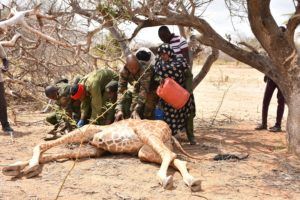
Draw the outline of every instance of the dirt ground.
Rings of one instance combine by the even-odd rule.
[[[271,133],[267,131],[254,131],[255,126],[259,123],[261,116],[261,105],[264,89],[263,75],[255,70],[243,65],[238,66],[232,64],[214,65],[206,78],[198,87],[195,92],[195,96],[197,108],[197,116],[195,122],[195,132],[198,144],[192,147],[183,141],[184,148],[193,155],[202,156],[213,156],[218,153],[249,153],[249,157],[241,161],[219,161],[205,160],[189,164],[191,174],[203,180],[202,185],[204,191],[192,193],[184,184],[179,173],[170,168],[169,173],[174,175],[174,182],[175,188],[171,190],[165,190],[160,187],[156,179],[156,173],[158,169],[158,165],[140,162],[136,157],[125,155],[109,155],[96,159],[85,159],[75,163],[75,167],[68,176],[58,199],[124,199],[128,200],[139,199],[143,200],[152,199],[238,199],[300,199],[300,160],[286,153],[285,132],[277,133]],[[75,161],[66,161],[64,162],[53,162],[45,165],[41,174],[37,177],[30,179],[13,179],[0,174],[0,200],[13,199],[55,199],[64,179]],[[16,132],[12,143],[10,136],[0,132],[1,157],[0,166],[22,160],[30,158],[33,146],[42,141],[45,134],[52,128],[43,122],[45,114],[41,114],[37,111],[28,113],[28,106],[24,105],[14,108],[17,115],[14,126]],[[275,124],[276,100],[274,97],[270,106],[269,123],[270,127]],[[283,123],[283,128],[285,131],[286,112]],[[53,151],[62,151],[64,147],[60,147]],[[9,118],[13,120],[11,113]],[[195,73],[200,69],[196,68]]]

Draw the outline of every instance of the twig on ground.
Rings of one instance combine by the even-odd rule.
[[[219,104],[219,105],[211,122],[210,127],[213,126],[214,123],[218,114],[223,103],[226,95],[228,92],[231,86],[231,84],[224,92],[220,103]]]

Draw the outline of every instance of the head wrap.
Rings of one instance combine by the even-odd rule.
[[[84,93],[84,86],[81,84],[76,84],[78,85],[74,85],[71,89],[71,98],[75,100],[77,100],[81,98]]]
[[[155,65],[154,70],[157,74],[158,71],[164,70],[168,68],[179,68],[184,67],[185,69],[188,65],[186,61],[183,57],[183,56],[175,54],[174,50],[172,48],[169,44],[165,43],[161,45],[160,45],[158,49],[158,53]],[[163,54],[165,53],[170,56],[168,61],[164,61],[161,57],[162,53]]]
[[[161,45],[160,45],[158,49],[158,54],[159,56],[164,53],[167,53],[168,54],[170,58],[174,57],[175,54],[174,51],[170,45],[166,43],[165,43]]]
[[[149,48],[145,47],[140,47],[135,53],[136,56],[140,63],[143,64],[149,65],[150,64],[155,64],[155,56],[154,54]]]

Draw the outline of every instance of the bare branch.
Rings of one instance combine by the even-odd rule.
[[[219,51],[217,49],[213,48],[212,47],[212,52],[207,58],[201,70],[195,77],[193,80],[193,90],[197,87],[199,83],[203,80],[211,68],[212,64],[217,60],[219,55]]]
[[[70,47],[70,45],[63,42],[61,42],[37,30],[29,26],[26,22],[27,21],[22,20],[21,23],[23,26],[24,27],[29,30],[29,31],[34,33],[38,35],[40,37],[45,39],[50,42],[54,44],[60,45],[66,47]]]
[[[4,46],[5,47],[11,47],[15,46],[16,41],[22,36],[20,35],[22,34],[18,33],[17,34],[16,33],[10,41],[0,41],[0,45]]]
[[[248,44],[245,42],[239,42],[238,44],[242,45],[246,47],[252,51],[253,52],[257,54],[259,54],[259,53],[254,47],[249,44]]]

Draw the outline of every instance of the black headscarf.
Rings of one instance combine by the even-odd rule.
[[[169,44],[165,43],[161,45],[160,45],[158,49],[158,56],[155,65],[155,70],[156,72],[160,70],[164,67],[170,68],[169,67],[175,68],[173,67],[175,67],[183,69],[184,72],[187,69],[188,65],[184,57],[180,55],[175,54],[174,50],[172,48]],[[162,60],[161,56],[164,52],[165,53],[169,55],[169,60],[167,61]]]

